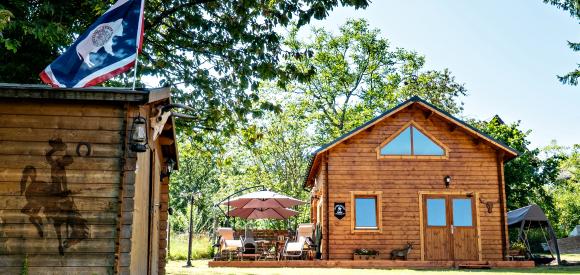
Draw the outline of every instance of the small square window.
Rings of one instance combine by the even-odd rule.
[[[376,197],[356,197],[355,200],[355,228],[360,229],[377,229],[377,216]]]
[[[352,228],[353,232],[360,231],[358,232],[371,231],[380,231],[381,223],[381,207],[380,192],[352,192],[353,215],[352,220]]]

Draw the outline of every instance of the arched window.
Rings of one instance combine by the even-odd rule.
[[[447,156],[447,150],[440,142],[436,141],[431,137],[422,129],[413,122],[411,122],[380,145],[378,153],[379,157],[399,156],[418,157],[443,157]]]

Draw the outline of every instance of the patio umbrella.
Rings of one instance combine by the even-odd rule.
[[[290,209],[284,208],[236,208],[228,211],[228,216],[238,217],[246,219],[287,219],[292,216],[295,216],[298,212]]]
[[[222,203],[224,205],[229,205],[230,207],[243,208],[261,208],[265,209],[270,208],[287,208],[292,207],[298,205],[305,204],[306,202],[287,196],[271,191],[264,190],[246,194],[229,200]]]

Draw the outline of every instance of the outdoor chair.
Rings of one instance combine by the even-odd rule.
[[[285,261],[289,258],[299,259],[304,257],[305,253],[309,248],[305,248],[307,238],[311,238],[313,234],[313,230],[314,228],[313,224],[309,223],[310,224],[302,224],[298,226],[296,240],[297,241],[291,242],[287,239],[281,256]]]
[[[234,238],[234,230],[231,228],[226,228],[222,227],[217,229],[218,235],[220,236],[219,243],[219,252],[221,256],[225,256],[224,254],[232,255],[233,254],[239,254],[243,249],[243,244],[242,240]]]

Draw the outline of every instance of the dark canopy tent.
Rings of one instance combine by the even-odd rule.
[[[530,256],[534,257],[530,250],[529,242],[527,236],[527,231],[531,228],[540,228],[545,235],[545,230],[548,231],[550,242],[544,234],[545,239],[552,254],[552,245],[557,257],[558,264],[560,264],[560,255],[556,237],[552,227],[548,219],[541,208],[534,204],[510,211],[507,213],[508,219],[508,228],[517,228],[519,232],[518,237],[526,246],[527,249]]]

